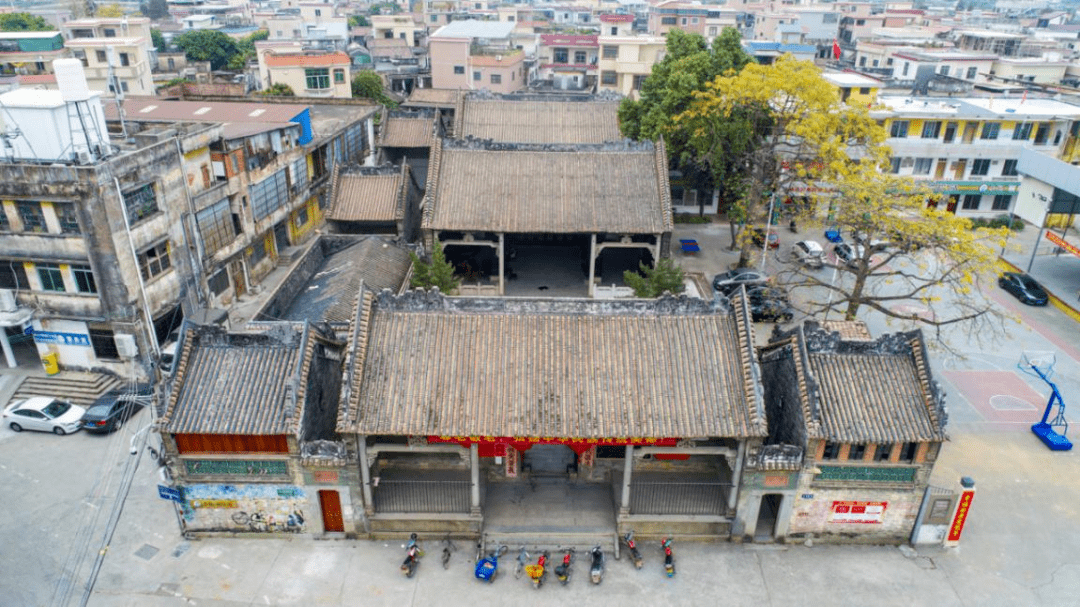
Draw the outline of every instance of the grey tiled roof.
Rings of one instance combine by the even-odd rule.
[[[720,304],[691,298],[624,302],[449,298],[415,291],[396,298],[385,293],[366,299],[360,306],[348,365],[352,380],[338,423],[338,431],[364,434],[595,437],[737,437],[764,436],[766,429],[756,386],[748,315],[728,312]]]
[[[422,88],[415,88],[402,107],[443,107],[449,109],[454,108],[461,93],[459,90]]]
[[[217,327],[189,327],[183,340],[183,349],[178,358],[176,374],[165,412],[159,423],[164,432],[175,434],[281,435],[297,432],[304,399],[307,369],[314,343],[310,327],[280,322],[275,331],[251,334],[228,333]]]
[[[503,232],[508,233],[585,233],[600,232],[642,234],[666,233],[673,227],[666,163],[662,145],[654,147],[651,143],[565,146],[505,145],[443,139],[434,147],[429,172],[422,228],[426,229]]]
[[[435,125],[433,117],[408,117],[390,116],[387,120],[380,133],[378,145],[382,147],[423,148],[429,147],[435,142]]]
[[[466,96],[460,106],[462,110],[455,120],[455,136],[459,138],[470,137],[505,142],[532,143],[600,143],[624,139],[619,130],[617,113],[619,101],[515,101],[503,99],[482,99]]]
[[[396,222],[404,218],[404,178],[401,170],[383,170],[379,172],[355,169],[337,171],[334,176],[331,205],[326,214],[326,219],[340,221],[383,222]]]

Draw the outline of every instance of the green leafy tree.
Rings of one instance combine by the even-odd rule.
[[[140,12],[145,16],[151,19],[162,19],[168,16],[167,1],[165,0],[149,0],[140,4]]]
[[[256,42],[268,39],[269,35],[268,30],[259,30],[237,41],[237,54],[232,57],[227,64],[227,68],[233,70],[242,70],[246,68],[248,61],[255,58],[256,53],[255,44]]]
[[[296,95],[293,90],[288,84],[280,83],[273,83],[270,87],[258,93],[263,96],[278,96],[291,97]]]
[[[430,263],[423,262],[415,253],[410,253],[413,265],[413,272],[410,283],[413,288],[420,288],[429,289],[436,286],[443,294],[451,294],[460,286],[460,280],[454,274],[454,267],[446,260],[441,243],[436,238]]]
[[[372,100],[389,107],[396,107],[398,104],[385,93],[381,77],[373,71],[365,70],[353,77],[351,84],[352,94],[353,98],[363,98]]]
[[[151,29],[151,38],[153,46],[160,53],[167,52],[167,45],[164,37],[160,30],[156,29]]]
[[[348,17],[348,23],[349,27],[366,27],[370,26],[370,23],[366,17],[361,15],[356,16],[352,16]]]
[[[685,289],[684,278],[684,271],[675,265],[671,258],[664,258],[659,260],[655,268],[649,267],[643,263],[639,263],[639,273],[628,270],[624,272],[624,282],[634,290],[635,296],[643,298],[655,298],[666,292],[674,294],[682,293]]]
[[[183,33],[174,39],[175,44],[183,51],[189,60],[196,61],[209,61],[213,70],[219,70],[225,67],[233,57],[239,53],[236,41],[224,33],[216,30],[192,30]]]
[[[23,12],[19,13],[14,13],[0,14],[0,31],[18,32],[23,31],[49,31],[57,29],[40,17],[28,13]]]

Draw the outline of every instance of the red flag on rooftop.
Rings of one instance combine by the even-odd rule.
[[[839,60],[841,56],[842,52],[841,48],[835,38],[834,40],[832,50],[833,51],[834,59]]]

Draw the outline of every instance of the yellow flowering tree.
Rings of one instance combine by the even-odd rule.
[[[750,262],[751,240],[740,228],[747,224],[764,223],[772,196],[783,197],[800,186],[809,186],[843,177],[861,163],[877,164],[889,156],[883,144],[887,134],[869,115],[867,109],[842,104],[835,88],[823,78],[815,65],[786,55],[769,65],[749,64],[737,73],[731,72],[716,78],[701,91],[695,93],[689,109],[675,117],[673,129],[679,129],[695,153],[697,161],[711,168],[717,181],[724,179],[726,190],[739,192],[737,201],[729,210],[734,246],[737,240],[741,247],[739,266],[746,266]],[[739,125],[748,135],[733,142],[730,133],[733,125]]]

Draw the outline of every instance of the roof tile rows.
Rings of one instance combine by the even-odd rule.
[[[380,133],[378,144],[383,147],[418,148],[428,148],[435,142],[435,123],[433,117],[412,117],[390,116],[387,120]]]
[[[480,99],[467,97],[463,101],[461,115],[456,118],[455,137],[462,138],[490,139],[499,142],[526,143],[599,143],[622,140],[617,113],[619,101],[518,101],[510,102],[500,99]]]
[[[404,194],[403,190],[404,178],[401,172],[382,174],[367,174],[356,172],[339,172],[335,177],[331,206],[326,213],[327,219],[336,221],[395,222],[404,218]]]

